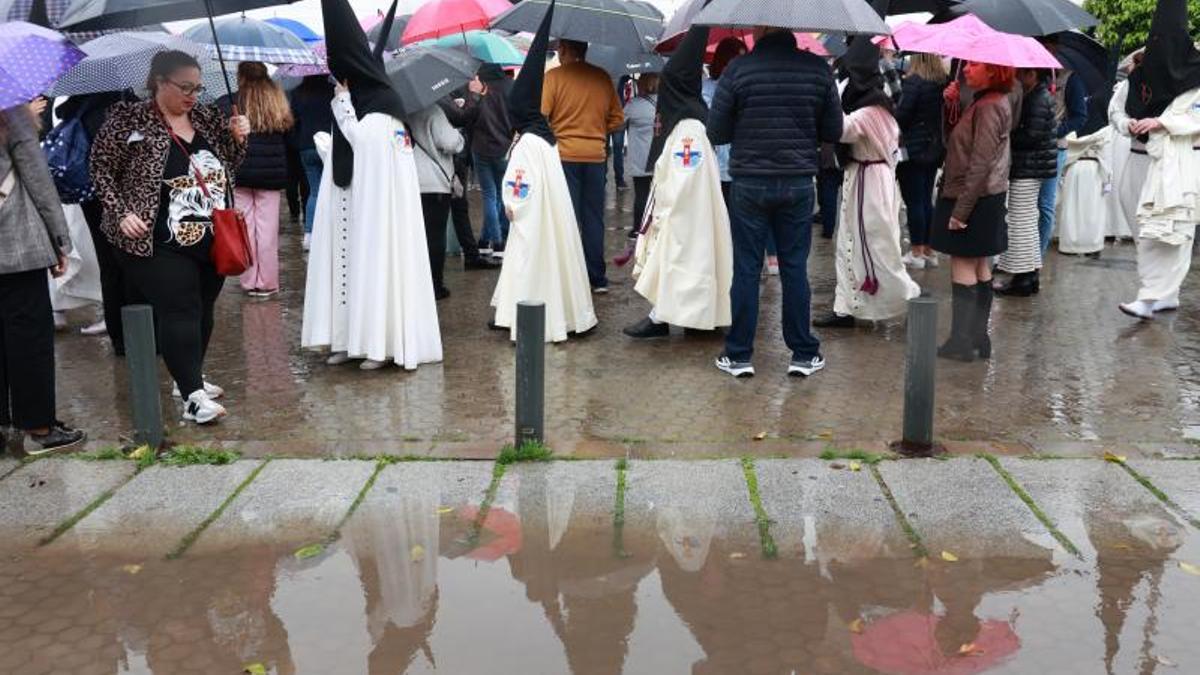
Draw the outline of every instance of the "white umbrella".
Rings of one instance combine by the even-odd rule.
[[[130,90],[139,91],[144,89],[151,62],[155,55],[165,51],[178,50],[199,58],[205,53],[204,47],[182,37],[162,33],[140,32],[127,32],[100,36],[80,46],[86,57],[63,75],[53,86],[49,94],[55,97]]]

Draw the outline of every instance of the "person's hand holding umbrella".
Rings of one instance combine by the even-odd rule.
[[[235,114],[229,119],[230,131],[236,141],[240,144],[245,144],[248,136],[251,132],[251,127],[248,117],[244,115]]]

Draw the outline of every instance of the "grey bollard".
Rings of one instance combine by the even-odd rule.
[[[518,302],[517,309],[516,371],[515,448],[530,442],[542,443],[544,439],[544,419],[545,307],[542,302]]]
[[[161,446],[164,439],[164,430],[159,387],[158,362],[153,311],[149,305],[130,305],[122,308],[122,315],[126,360],[129,368],[135,443],[157,449]]]
[[[937,302],[934,298],[923,296],[908,301],[907,337],[903,429],[903,437],[900,450],[906,454],[926,454],[933,451],[933,428],[935,389],[935,371],[937,356]]]

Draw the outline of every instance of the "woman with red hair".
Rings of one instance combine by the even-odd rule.
[[[968,61],[964,68],[966,85],[976,92],[973,100],[949,133],[941,188],[932,223],[931,244],[936,251],[950,255],[953,286],[951,336],[939,349],[939,356],[962,361],[990,358],[991,348],[988,327],[993,296],[990,258],[1007,250],[1006,200],[1011,159],[1009,138],[1012,129],[1013,111],[1009,96],[1015,77],[1014,68]],[[947,101],[957,104],[959,84],[953,82],[946,90]]]

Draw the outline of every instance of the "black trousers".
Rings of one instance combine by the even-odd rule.
[[[632,218],[632,228],[629,235],[630,238],[636,239],[644,217],[644,213],[649,197],[653,176],[638,176],[633,178],[634,196]]]
[[[444,288],[444,277],[445,253],[447,244],[446,235],[447,220],[450,214],[451,202],[451,196],[447,193],[421,193],[421,199],[431,271],[435,290]]]
[[[0,275],[0,426],[14,426],[22,431],[50,427],[55,418],[55,382],[54,329],[47,270],[38,270]]]
[[[450,204],[450,213],[456,236],[460,245],[465,260],[477,260],[480,254],[477,241],[474,235],[470,217],[470,210],[465,188],[468,184],[468,169],[464,166],[461,171],[456,171],[456,175],[464,188],[464,193],[462,197],[451,197]]]
[[[124,355],[124,341],[121,308],[126,305],[145,301],[135,294],[131,292],[115,251],[100,229],[102,214],[102,207],[98,200],[80,203],[92,239],[100,272],[101,291],[108,336],[117,355]]]
[[[118,253],[122,267],[131,284],[153,307],[158,333],[158,348],[184,399],[203,387],[203,363],[214,325],[214,306],[225,281],[205,256],[159,244],[150,258]]]

